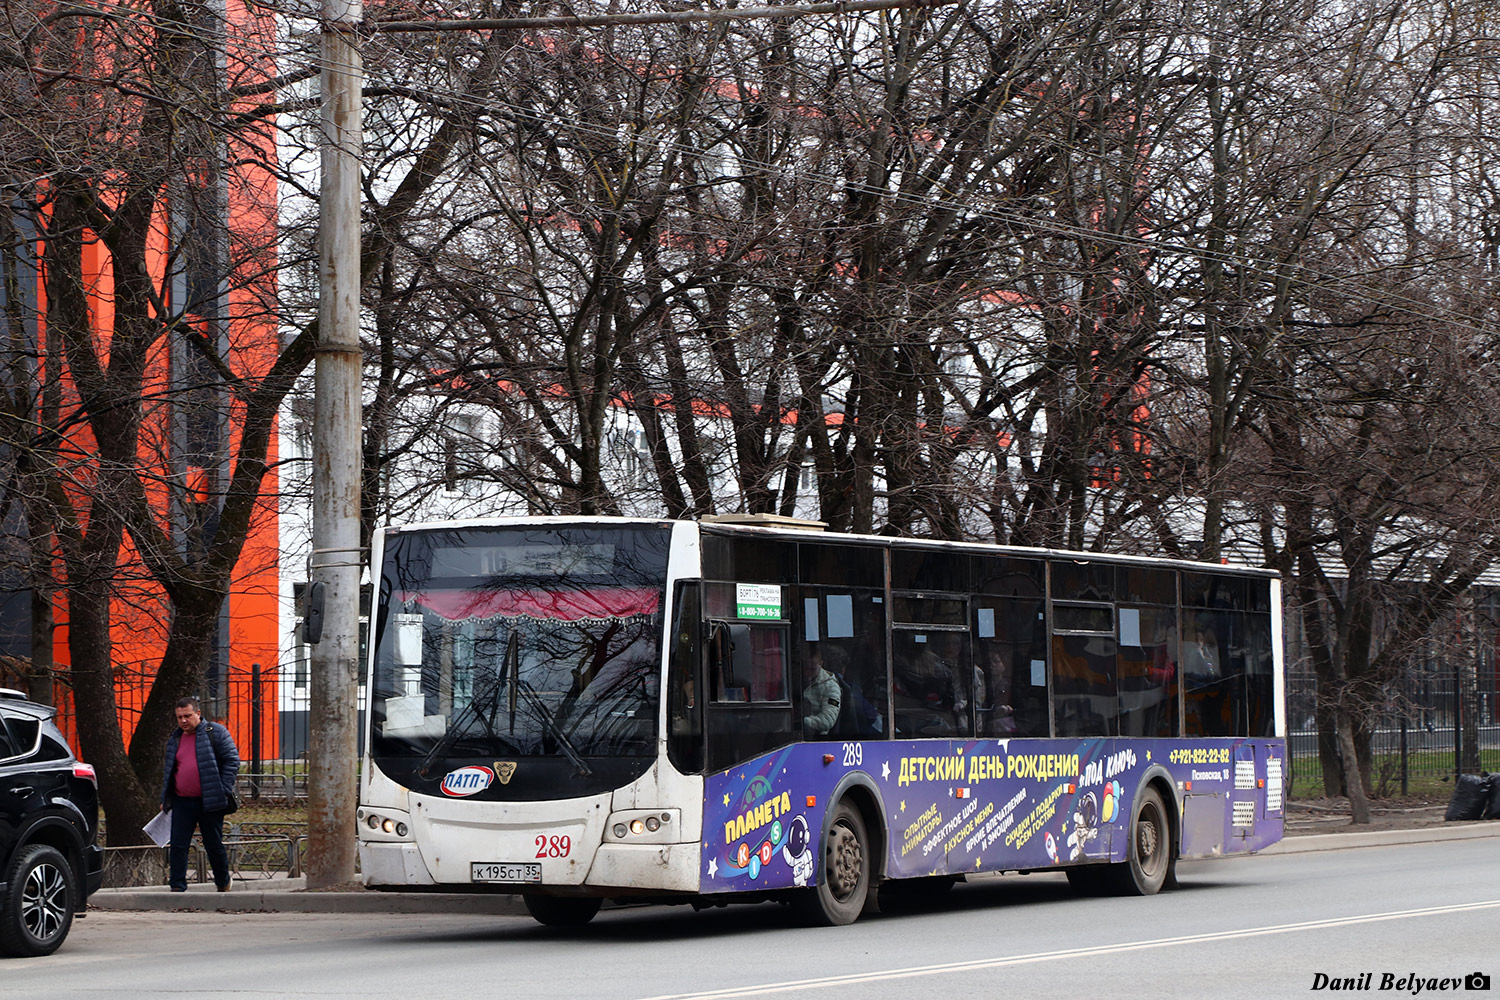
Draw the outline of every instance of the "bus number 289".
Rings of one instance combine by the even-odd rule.
[[[571,845],[570,837],[566,835],[554,836],[538,835],[535,839],[535,845],[537,849],[536,858],[555,858],[566,857],[570,853]]]

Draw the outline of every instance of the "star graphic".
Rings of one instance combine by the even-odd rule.
[[[727,807],[730,802],[730,795],[726,792],[723,797],[723,804]]]
[[[715,878],[717,873],[717,857],[710,858],[708,869],[708,874],[710,878]]]
[[[903,812],[906,810],[906,803],[903,799],[900,804],[900,811]]]
[[[1149,761],[1153,758],[1150,750],[1146,750],[1146,760]]]
[[[976,869],[979,869],[982,865],[982,859],[976,858],[975,865]]]
[[[890,776],[890,766],[889,761],[884,761],[882,764],[882,779],[888,781]]]

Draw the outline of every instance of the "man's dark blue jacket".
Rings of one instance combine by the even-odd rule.
[[[240,763],[237,750],[231,736],[223,726],[203,720],[194,732],[196,742],[195,749],[202,786],[203,809],[206,813],[222,812],[227,808],[229,795],[233,792]],[[172,780],[176,765],[176,755],[183,732],[179,727],[169,738],[166,745],[161,803],[164,810],[170,809],[173,797]]]

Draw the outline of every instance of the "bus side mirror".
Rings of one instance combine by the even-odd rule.
[[[748,690],[751,686],[752,663],[749,625],[730,623],[714,625],[711,641],[711,649],[725,689],[740,688]]]

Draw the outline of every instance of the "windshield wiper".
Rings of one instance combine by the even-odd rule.
[[[497,732],[494,725],[494,716],[498,708],[498,697],[500,686],[498,682],[489,685],[487,713],[480,709],[484,699],[476,697],[467,702],[453,718],[442,736],[419,764],[417,774],[426,779],[434,762],[447,755],[460,740],[474,735],[465,731],[472,720],[479,720],[483,725],[484,734],[490,739],[503,744],[515,753],[521,753],[521,748],[512,739],[508,739]]]
[[[575,764],[578,776],[589,776],[593,772],[549,712],[545,704],[527,680],[519,680],[518,688],[532,710],[535,717],[554,738],[567,757]]]

